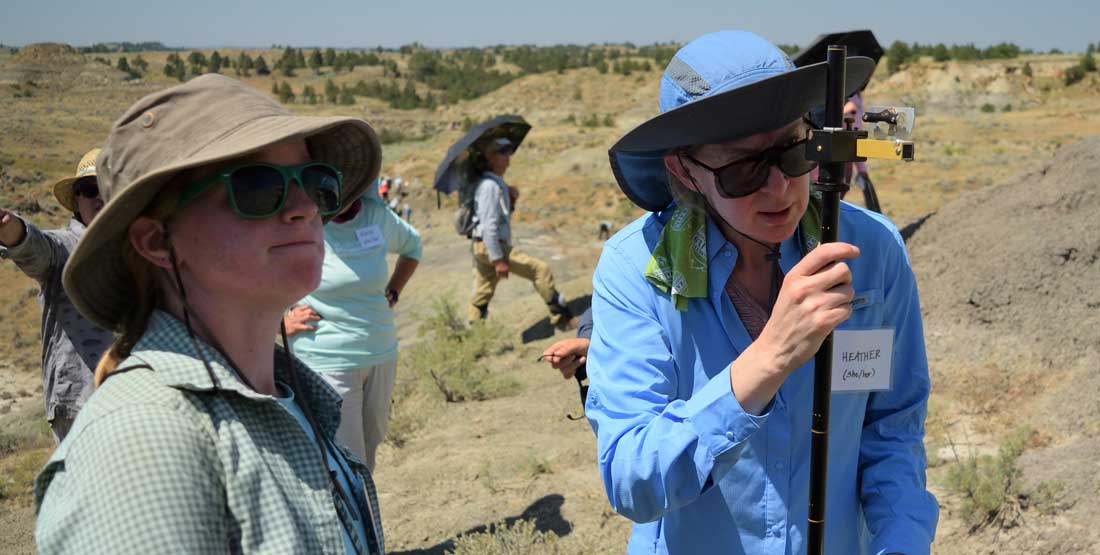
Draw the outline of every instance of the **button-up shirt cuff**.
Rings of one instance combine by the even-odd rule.
[[[878,555],[888,555],[896,553],[907,555],[929,555],[931,539],[920,532],[904,526],[895,525],[889,527],[872,540],[869,552]]]
[[[732,392],[730,384],[730,371],[728,365],[722,372],[715,376],[700,390],[688,400],[687,404],[693,425],[700,442],[717,462],[723,459],[736,459],[748,439],[760,429],[766,421],[771,409],[771,403],[766,407],[764,412],[758,416],[746,413]]]

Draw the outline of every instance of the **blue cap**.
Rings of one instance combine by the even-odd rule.
[[[679,50],[666,67],[660,83],[659,108],[662,113],[693,101],[784,73],[796,67],[784,52],[756,34],[747,31],[727,30],[706,34],[692,41]]]

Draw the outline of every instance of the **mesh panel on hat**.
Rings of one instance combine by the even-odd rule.
[[[669,63],[665,71],[665,76],[672,80],[677,84],[691,97],[696,97],[704,94],[710,90],[710,84],[692,68],[687,64],[678,58],[674,57]]]

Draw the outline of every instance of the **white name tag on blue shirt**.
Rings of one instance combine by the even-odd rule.
[[[889,390],[891,386],[892,353],[894,328],[864,330],[834,330],[832,365],[832,392],[860,392]]]
[[[382,244],[384,240],[380,225],[374,224],[356,230],[356,237],[362,250],[370,250]]]

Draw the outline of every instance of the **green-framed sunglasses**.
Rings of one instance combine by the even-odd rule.
[[[318,162],[309,162],[299,165],[289,166],[261,163],[251,163],[230,167],[190,184],[181,192],[178,207],[182,208],[193,201],[214,184],[220,181],[224,182],[234,212],[240,217],[250,219],[263,219],[278,213],[283,207],[287,199],[291,179],[296,180],[309,198],[315,202],[321,215],[329,216],[338,213],[340,209],[342,174],[334,165]]]

